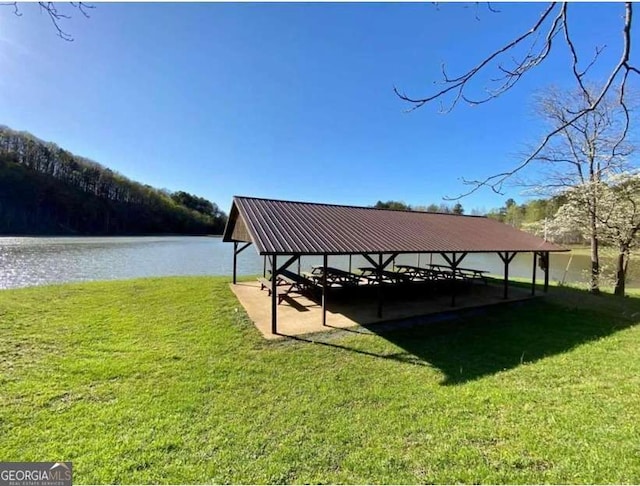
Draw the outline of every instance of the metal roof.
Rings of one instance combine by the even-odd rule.
[[[259,254],[305,254],[310,255],[333,254],[392,253],[487,252],[510,251],[527,252],[540,251],[557,252],[565,249],[495,220],[484,217],[409,211],[400,211],[316,203],[287,201],[235,196],[233,202],[223,241],[250,241],[254,243]]]

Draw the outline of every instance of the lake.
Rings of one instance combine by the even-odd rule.
[[[141,277],[191,275],[218,275],[231,276],[233,245],[222,242],[221,237],[0,237],[0,289],[68,282],[123,279]],[[588,256],[574,256],[569,264],[569,254],[551,255],[551,281],[583,282],[589,265]],[[497,255],[477,255],[469,254],[460,266],[488,270],[494,274],[503,274],[503,265]],[[262,274],[263,260],[252,246],[238,256],[238,275]],[[528,253],[516,256],[510,267],[510,276],[531,278],[532,258]],[[409,264],[444,263],[440,256],[422,255],[399,256],[395,262]],[[329,265],[349,269],[349,257],[329,257]],[[302,257],[301,270],[308,270],[313,264],[321,264],[322,257]],[[369,266],[362,256],[353,256],[350,267]],[[537,275],[540,279],[543,275],[539,270]]]

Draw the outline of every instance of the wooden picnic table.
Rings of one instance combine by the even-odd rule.
[[[400,272],[408,276],[413,280],[436,280],[439,276],[439,272],[433,269],[414,266],[412,265],[399,264],[395,266],[400,269]]]
[[[272,282],[271,278],[262,277],[258,277],[258,281],[260,284],[260,289],[262,290],[267,289],[268,291],[268,295],[271,295],[271,282]],[[279,275],[276,280],[276,286],[283,285],[284,283],[283,279]]]
[[[360,276],[334,267],[327,267],[326,272],[326,280],[329,285],[333,285],[334,284],[344,286],[350,286],[360,284]],[[307,274],[311,278],[320,283],[322,283],[324,267],[320,265],[312,266],[312,272]]]
[[[452,268],[441,265],[433,265],[429,265],[427,268],[408,265],[396,265],[400,268],[403,268],[410,273],[412,273],[426,280],[435,280],[452,279],[453,277]]]
[[[444,265],[434,264],[429,264],[429,268],[427,268],[401,264],[396,266],[401,269],[406,274],[414,276],[414,278],[422,278],[427,280],[440,279],[448,279],[459,278],[465,280],[482,280],[485,284],[488,283],[487,277],[485,275],[488,271],[466,268],[456,268],[455,276],[452,267]]]
[[[359,267],[362,277],[367,279],[371,283],[379,283],[381,275],[382,277],[382,283],[391,283],[395,284],[408,282],[411,281],[411,277],[405,273],[399,272],[395,272],[384,270],[380,272],[374,267]]]
[[[314,282],[309,279],[288,270],[282,270],[278,275],[276,279],[276,293],[279,305],[283,299],[291,293],[302,293],[315,285]],[[271,295],[271,279],[259,277],[258,280],[261,285],[261,290],[266,288],[270,297]]]
[[[459,278],[463,280],[472,280],[476,279],[481,280],[486,284],[489,283],[485,274],[489,271],[466,268],[457,267],[454,275],[452,267],[444,265],[434,264],[430,264],[430,267],[433,267],[448,274],[448,278]]]
[[[457,270],[463,278],[470,280],[482,280],[484,284],[488,284],[488,280],[485,274],[489,271],[482,270],[463,268],[458,268]]]

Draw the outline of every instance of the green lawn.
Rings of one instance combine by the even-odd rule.
[[[640,303],[640,298],[593,297],[576,290],[555,288],[547,298],[392,332],[364,329],[316,335],[305,340],[263,341],[231,293],[226,278],[168,278],[0,291],[0,459],[7,461],[73,460],[75,483],[459,483],[640,483]]]

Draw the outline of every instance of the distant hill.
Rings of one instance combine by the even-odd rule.
[[[131,180],[93,161],[73,154],[52,143],[43,141],[26,132],[18,132],[0,124],[0,234],[51,235],[123,235],[146,234],[222,234],[227,217],[214,203],[182,191],[170,193]]]

